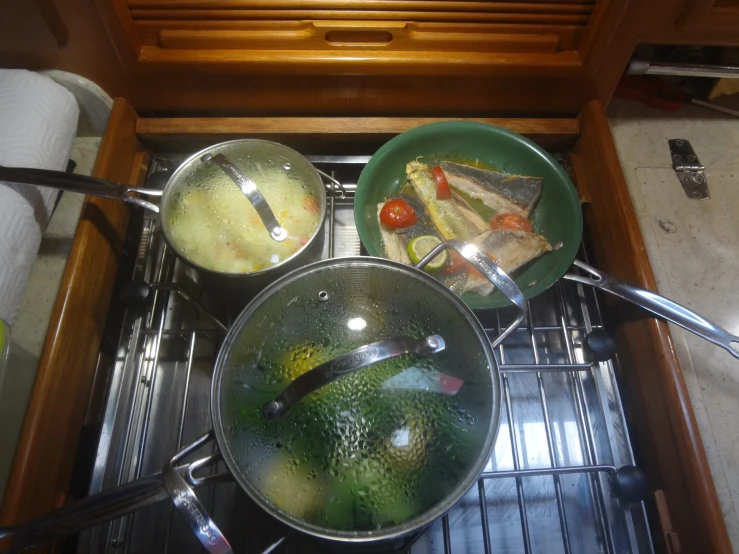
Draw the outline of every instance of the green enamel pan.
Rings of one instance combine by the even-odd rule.
[[[552,245],[559,248],[538,258],[514,275],[514,280],[527,299],[536,296],[560,279],[571,266],[580,245],[583,225],[579,196],[568,176],[551,156],[531,141],[511,131],[495,126],[469,121],[448,121],[429,124],[412,129],[394,138],[381,147],[365,167],[357,184],[355,200],[355,220],[360,239],[371,256],[386,257],[377,218],[377,205],[389,195],[398,191],[405,181],[405,168],[407,163],[421,156],[426,159],[477,160],[483,164],[507,173],[540,177],[544,179],[542,195],[531,217],[534,231],[545,236]],[[473,310],[503,307],[511,304],[500,292],[496,291],[489,296],[466,294],[462,298]]]

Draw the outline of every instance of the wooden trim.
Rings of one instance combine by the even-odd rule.
[[[626,390],[626,416],[633,429],[632,438],[643,467],[647,472],[652,490],[662,490],[674,530],[685,553],[731,554],[732,550],[685,382],[675,353],[667,324],[621,302],[609,300],[611,315],[618,314],[616,332],[622,372],[620,379]],[[585,210],[585,220],[597,267],[610,274],[645,288],[656,290],[656,285],[639,227],[601,103],[593,100],[580,114],[581,136],[571,154],[578,181],[587,183],[587,196],[590,203]],[[665,550],[665,538],[658,532],[652,535]],[[666,540],[676,541],[674,536]]]
[[[158,19],[191,20],[273,20],[277,19],[294,20],[326,20],[333,19],[344,20],[352,17],[376,20],[432,21],[466,21],[476,23],[487,22],[562,25],[586,24],[589,17],[588,13],[514,13],[449,11],[443,12],[421,11],[362,11],[322,10],[247,10],[241,9],[223,10],[213,9],[191,10],[133,9],[129,12],[134,20]]]
[[[65,502],[98,356],[101,336],[106,319],[118,265],[119,250],[126,232],[129,216],[129,209],[123,202],[88,196],[84,203],[60,289],[50,322],[20,440],[0,512],[0,525],[12,525],[24,522],[61,505]],[[142,173],[136,163],[141,166],[143,147],[135,135],[137,115],[125,100],[117,99],[112,110],[93,174],[135,184],[141,181]]]
[[[197,30],[163,29],[158,32],[158,45],[163,49],[228,50],[318,50],[326,48],[353,50],[380,48],[384,51],[427,51],[431,50],[477,52],[556,53],[559,49],[560,39],[557,34],[539,35],[425,31],[412,29],[410,24],[403,22],[309,22],[303,29],[283,30],[266,29],[244,30]]]
[[[441,121],[461,120],[478,121],[505,127],[521,134],[536,134],[579,135],[579,122],[575,119],[493,118],[393,118],[387,117],[365,118],[313,118],[309,117],[263,118],[139,118],[136,125],[136,133],[143,139],[152,138],[165,139],[177,135],[197,135],[201,134],[216,135],[251,134],[251,135],[293,133],[308,134],[398,134],[423,124]]]
[[[374,10],[400,11],[404,10],[417,11],[491,12],[518,13],[589,13],[592,8],[593,0],[564,0],[543,2],[539,0],[528,2],[496,2],[433,0],[281,0],[278,4],[271,0],[128,0],[128,6],[132,9],[162,9],[166,10],[197,9],[242,9],[279,11],[300,9],[361,11]]]
[[[380,145],[396,135],[417,126],[438,121],[464,120],[485,122],[507,128],[524,135],[551,151],[564,151],[573,145],[579,133],[579,124],[576,119],[492,118],[393,118],[389,117],[343,118],[298,117],[284,118],[139,118],[136,131],[143,143],[159,149],[195,150],[217,142],[239,138],[248,137],[287,142],[305,153],[312,153],[319,142],[331,141],[333,150],[345,147],[350,154],[352,143],[362,142]],[[304,143],[303,137],[310,137],[310,143]]]
[[[326,75],[344,74],[381,75],[477,75],[484,71],[488,77],[523,77],[535,75],[540,78],[548,77],[564,79],[583,75],[582,65],[576,52],[566,51],[553,54],[455,52],[400,52],[377,50],[318,50],[296,51],[290,50],[252,51],[230,50],[167,50],[151,46],[143,46],[138,61],[142,70],[151,71],[159,69],[175,72],[183,70],[196,70],[213,74],[242,74],[281,75],[317,74]]]

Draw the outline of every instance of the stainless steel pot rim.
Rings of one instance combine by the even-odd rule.
[[[363,256],[358,256],[318,261],[295,270],[275,281],[256,296],[235,320],[226,336],[216,359],[211,388],[211,414],[216,440],[226,466],[236,481],[260,507],[277,519],[297,530],[317,538],[342,542],[359,543],[372,542],[401,537],[422,529],[427,525],[449,511],[477,481],[489,459],[498,434],[501,412],[501,378],[496,358],[484,329],[472,311],[458,296],[436,279],[421,270],[382,258]],[[490,426],[480,452],[467,477],[457,485],[445,500],[402,524],[380,530],[360,531],[340,531],[309,524],[282,512],[266,501],[261,492],[252,486],[248,477],[243,475],[230,452],[220,416],[221,410],[220,396],[223,367],[230,353],[230,345],[238,335],[243,325],[260,307],[264,301],[287,284],[328,267],[349,265],[359,271],[368,267],[385,267],[396,271],[411,272],[438,293],[446,296],[464,316],[483,347],[491,374]]]
[[[202,266],[194,262],[182,253],[175,245],[168,235],[166,226],[161,222],[162,232],[167,243],[183,261],[199,271],[230,278],[239,278],[247,276],[262,276],[273,272],[291,262],[302,253],[310,248],[318,240],[319,234],[323,231],[326,215],[326,209],[327,199],[323,180],[313,164],[297,151],[281,143],[267,140],[246,138],[221,142],[212,145],[193,154],[180,164],[168,181],[165,189],[188,167],[193,163],[199,163],[200,157],[213,151],[218,148],[237,143],[263,143],[278,146],[306,160],[318,181],[322,184],[321,191],[319,195],[320,213],[319,221],[309,241],[288,258],[273,266],[257,271],[245,273],[219,272]],[[162,220],[161,207],[160,209],[159,219]]]

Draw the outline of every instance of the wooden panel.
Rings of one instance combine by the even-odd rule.
[[[340,10],[227,10],[207,9],[197,10],[181,9],[177,10],[141,9],[132,9],[131,14],[134,20],[157,19],[182,20],[273,20],[277,19],[294,20],[334,19],[345,20],[352,16],[366,20],[435,21],[439,22],[452,21],[514,23],[562,24],[567,25],[588,23],[588,13],[540,13],[472,12],[454,11],[444,12],[422,11],[363,11],[354,13]]]
[[[321,115],[383,115],[457,117],[486,116],[516,116],[520,114],[545,117],[560,116],[576,113],[593,95],[589,82],[583,74],[572,79],[529,77],[501,79],[490,77],[472,77],[460,76],[450,79],[401,75],[393,77],[345,75],[325,76],[268,76],[230,75],[226,78],[211,76],[206,78],[194,72],[147,75],[146,86],[137,87],[132,91],[131,102],[141,110],[156,110],[172,113],[186,111],[203,115],[249,115],[253,116],[290,115],[316,116]]]
[[[273,0],[128,0],[128,5],[132,8],[173,9],[263,9],[276,11],[301,9],[362,11],[367,10],[388,10],[482,12],[577,13],[588,13],[595,2],[594,0],[568,0],[544,1],[540,0],[500,2],[492,1],[430,0],[281,0],[278,4]]]
[[[50,322],[20,440],[0,512],[0,526],[17,524],[64,504],[92,383],[102,333],[117,271],[119,251],[130,215],[124,202],[88,197],[85,201],[60,289]],[[93,174],[130,183],[141,180],[142,147],[135,135],[136,114],[126,102],[119,99],[114,106]]]
[[[137,124],[136,132],[144,143],[159,150],[166,149],[177,151],[198,149],[214,143],[246,136],[278,141],[287,141],[302,152],[310,154],[320,141],[314,137],[319,135],[332,144],[332,151],[339,153],[352,153],[352,144],[359,142],[381,144],[398,134],[417,126],[433,122],[448,120],[444,118],[379,118],[140,118]],[[479,121],[501,126],[527,136],[549,150],[560,151],[571,147],[579,132],[579,125],[576,119],[549,119],[469,118],[468,120]],[[295,137],[297,129],[309,139],[302,143]],[[325,153],[325,145],[319,147]],[[343,146],[346,152],[339,152]]]
[[[173,136],[201,134],[224,136],[247,133],[256,135],[296,133],[296,129],[300,129],[300,134],[329,134],[352,135],[375,134],[399,134],[415,127],[434,122],[450,120],[445,118],[390,118],[386,117],[368,118],[299,118],[284,117],[280,118],[141,118],[137,121],[136,132],[142,140],[150,139],[155,137],[161,140],[168,140]],[[524,135],[539,134],[564,135],[571,137],[579,135],[579,124],[577,119],[491,118],[468,118],[465,120],[476,121],[501,126]]]
[[[540,77],[569,78],[583,75],[582,65],[577,54],[570,51],[548,54],[464,52],[443,52],[364,50],[308,50],[304,51],[284,50],[255,51],[241,50],[167,50],[144,45],[138,61],[142,71],[153,72],[167,71],[196,71],[221,75],[253,73],[263,75],[312,75],[349,75],[359,73],[363,75],[449,75],[478,75],[484,72],[487,76],[504,77],[522,77],[534,74]]]
[[[458,23],[419,23],[391,22],[395,24],[404,24],[410,32],[441,34],[438,40],[457,34],[465,35],[459,39],[464,39],[468,35],[484,35],[486,41],[499,41],[497,35],[512,38],[506,40],[517,41],[516,44],[522,48],[517,51],[528,52],[525,48],[525,41],[530,40],[536,44],[538,37],[557,37],[559,50],[574,50],[580,42],[580,38],[585,27],[581,25],[559,25],[555,26],[541,25]],[[162,35],[174,31],[179,32],[240,31],[248,32],[259,31],[299,32],[305,30],[314,22],[308,21],[276,21],[272,20],[254,21],[191,21],[146,20],[135,22],[143,44],[166,47],[161,41]],[[428,49],[440,48],[436,46]]]
[[[668,325],[619,300],[607,299],[614,320],[622,371],[620,379],[626,390],[626,411],[637,453],[648,474],[652,490],[662,491],[672,524],[685,553],[730,554],[731,547],[683,376],[675,354]],[[585,219],[597,266],[606,272],[642,287],[655,290],[656,285],[638,224],[615,150],[601,103],[594,100],[580,115],[581,135],[571,155],[578,182],[586,184],[590,203],[585,210]],[[663,537],[658,533],[652,536],[665,549]]]
[[[393,22],[321,21],[307,22],[284,22],[291,25],[292,29],[281,29],[273,23],[261,28],[238,30],[161,30],[158,34],[158,46],[167,49],[211,49],[216,50],[231,49],[254,50],[318,50],[329,47],[355,50],[380,48],[385,51],[433,51],[551,53],[559,51],[559,36],[555,34],[494,34],[466,29],[439,29],[437,24],[425,29],[424,25],[399,21]]]

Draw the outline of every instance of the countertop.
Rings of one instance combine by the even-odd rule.
[[[739,119],[687,104],[674,113],[661,112],[635,102],[614,99],[607,111],[613,137],[660,293],[685,305],[739,336],[739,296],[733,288],[739,273]],[[734,550],[739,553],[739,424],[739,361],[723,350],[671,324],[676,350],[683,370]],[[667,139],[688,139],[704,167],[711,198],[707,200],[692,200],[686,196],[672,167]]]

